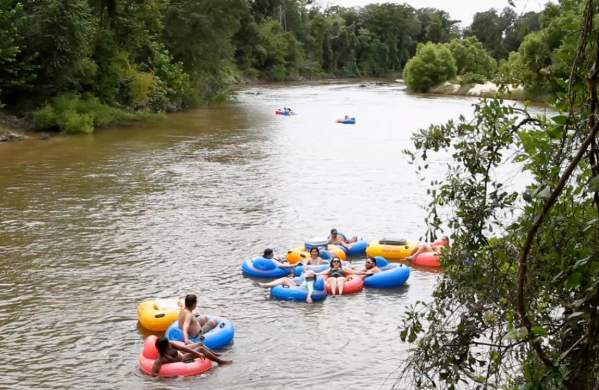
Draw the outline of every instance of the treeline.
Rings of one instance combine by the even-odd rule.
[[[315,7],[307,0],[0,0],[0,103],[9,111],[24,114],[32,113],[38,127],[61,129],[68,132],[91,132],[96,127],[154,112],[174,111],[206,102],[225,100],[230,94],[231,88],[241,79],[283,80],[324,77],[358,77],[400,75],[421,42],[420,57],[412,67],[422,75],[407,78],[414,90],[426,90],[429,85],[460,75],[463,81],[479,81],[496,77],[500,68],[502,76],[515,78],[514,69],[520,69],[520,62],[526,63],[528,57],[510,55],[507,67],[496,63],[518,48],[530,32],[539,30],[550,23],[549,11],[518,16],[508,7],[500,14],[493,10],[477,14],[471,26],[462,32],[447,12],[430,8],[416,9],[406,4],[374,4],[359,8],[332,7],[324,10]],[[435,74],[438,62],[443,66],[442,75]],[[441,43],[451,54],[439,49]]]
[[[418,42],[444,42],[459,34],[455,21],[445,12],[433,9],[415,9],[408,5],[384,4],[355,9],[335,7],[324,10],[312,7],[307,0],[122,0],[0,0],[0,103],[9,111],[23,114],[35,112],[34,119],[39,127],[61,129],[68,132],[91,132],[95,127],[137,117],[139,113],[172,111],[206,102],[222,100],[229,95],[231,86],[241,78],[275,80],[335,76],[378,76],[400,73],[408,60],[414,53]]]
[[[565,91],[566,85],[563,81],[570,77],[571,63],[575,55],[578,33],[583,29],[583,3],[572,0],[564,0],[557,4],[549,3],[542,12],[536,13],[532,12],[518,16],[508,7],[500,14],[493,10],[475,14],[472,25],[463,32],[463,38],[456,39],[446,44],[438,44],[428,43],[419,45],[416,55],[409,61],[404,70],[404,77],[408,86],[414,91],[426,91],[436,85],[448,80],[453,80],[462,84],[479,83],[491,80],[502,85],[522,86],[526,96],[538,99],[546,99]]]

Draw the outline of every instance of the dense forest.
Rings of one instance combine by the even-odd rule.
[[[466,80],[478,80],[495,74],[496,62],[516,50],[529,32],[538,30],[548,23],[543,15],[535,13],[518,15],[508,7],[500,13],[494,10],[477,14],[471,26],[462,31],[446,12],[431,8],[416,9],[406,4],[374,4],[359,8],[336,7],[319,9],[306,0],[46,0],[34,1],[0,0],[0,102],[7,111],[22,114],[33,112],[37,127],[58,128],[68,132],[91,132],[95,127],[133,118],[148,112],[173,111],[203,103],[224,100],[230,95],[231,89],[241,79],[284,80],[308,78],[400,75],[409,59],[415,55],[418,43],[448,44],[455,58],[447,70],[447,77],[462,73]],[[491,69],[476,67],[470,58],[483,58],[482,65]],[[473,47],[484,55],[479,56],[471,51]],[[510,61],[520,60],[511,55]]]

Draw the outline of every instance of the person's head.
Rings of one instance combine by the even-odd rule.
[[[194,294],[187,294],[185,298],[185,305],[186,309],[191,310],[195,309],[197,302],[197,296]]]
[[[316,247],[312,247],[310,250],[310,254],[312,258],[317,258],[320,254],[320,252],[318,248]]]
[[[376,260],[372,257],[368,257],[366,261],[365,266],[368,269],[370,269],[376,266]]]
[[[335,238],[335,236],[336,238],[338,233],[336,228],[334,228],[330,230],[330,233],[331,237]]]
[[[330,264],[330,268],[341,268],[342,264],[340,258],[336,257],[333,257]]]
[[[267,248],[264,250],[263,257],[269,259],[270,259],[274,257],[274,253],[272,249],[271,248]]]
[[[164,336],[158,338],[155,343],[155,346],[161,356],[164,356],[167,352],[169,348],[170,344],[168,339]]]

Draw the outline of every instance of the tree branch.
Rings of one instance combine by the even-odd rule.
[[[539,229],[560,195],[570,177],[599,131],[599,122],[596,122],[592,129],[579,148],[574,158],[567,167],[560,179],[556,187],[546,201],[542,210],[528,231],[526,239],[519,260],[517,287],[517,307],[522,325],[527,328],[529,335],[531,335],[532,323],[527,313],[525,301],[525,288],[527,280],[528,262],[528,256],[532,246],[532,243]],[[538,340],[531,340],[532,345],[539,357],[545,365],[554,368],[555,366],[553,362],[545,353]]]

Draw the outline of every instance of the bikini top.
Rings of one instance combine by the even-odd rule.
[[[344,272],[343,269],[339,268],[340,269],[331,268],[328,273],[330,277],[340,277],[344,276]]]

